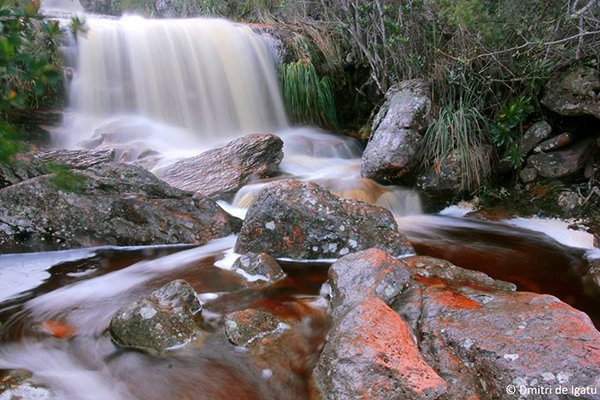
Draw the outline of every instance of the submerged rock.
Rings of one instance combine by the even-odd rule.
[[[546,85],[544,96],[541,101],[546,107],[559,114],[567,116],[575,116],[592,115],[600,119],[600,75],[595,68],[579,66],[570,69],[559,75],[552,77]]]
[[[196,293],[189,283],[183,280],[175,280],[157,290],[147,297],[123,307],[117,311],[111,320],[109,329],[113,340],[120,345],[130,347],[159,352],[183,345],[198,336],[205,335],[199,328],[193,317],[201,310],[202,306],[197,298]]]
[[[316,184],[294,180],[275,181],[260,191],[249,208],[235,247],[237,253],[258,252],[265,252],[275,257],[285,257],[297,259],[337,258],[350,253],[373,247],[384,249],[396,256],[410,254],[414,251],[404,235],[398,231],[396,222],[388,210],[358,201],[341,199]]]
[[[257,338],[267,335],[280,335],[281,331],[285,326],[278,317],[270,313],[253,309],[249,309],[241,311],[235,312],[227,315],[224,322],[224,328],[226,336],[231,343],[238,346],[244,346],[248,345]]]
[[[40,176],[0,190],[0,252],[13,251],[74,248],[104,245],[140,245],[190,243],[203,244],[212,239],[226,236],[235,231],[240,221],[225,212],[212,200],[170,187],[149,172],[139,167],[122,164],[99,164],[81,171],[72,170],[65,174],[51,174]]]
[[[196,192],[214,199],[231,199],[240,188],[254,179],[263,178],[273,175],[278,170],[278,166],[283,157],[283,141],[275,135],[268,135],[250,134],[235,140],[220,148],[211,150],[194,157],[182,160],[174,164],[160,174],[161,179],[173,186],[184,190]]]
[[[258,254],[250,252],[239,257],[233,264],[232,269],[236,272],[240,273],[246,277],[251,284],[258,285],[262,285],[276,282],[286,277],[285,273],[275,259],[266,253],[262,253]]]
[[[385,97],[385,101],[375,118],[372,129],[373,134],[362,156],[361,171],[361,176],[385,183],[396,182],[407,175],[412,169],[416,162],[416,155],[421,139],[421,132],[426,128],[427,120],[431,105],[429,97],[427,84],[420,80],[409,80],[389,89]]]

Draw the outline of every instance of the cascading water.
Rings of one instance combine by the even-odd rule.
[[[182,128],[195,137],[200,137],[206,142],[252,132],[268,132],[287,127],[287,122],[270,49],[251,28],[218,19],[153,20],[130,16],[121,19],[87,18],[88,31],[78,38],[78,68],[76,78],[72,85],[71,100],[75,110],[75,120],[72,129],[81,138],[82,130],[94,128],[92,123],[125,117],[141,117],[167,125]]]

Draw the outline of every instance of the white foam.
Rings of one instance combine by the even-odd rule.
[[[530,218],[515,218],[503,221],[504,223],[526,229],[543,233],[551,237],[562,244],[571,247],[585,249],[593,249],[593,235],[587,232],[568,229],[572,222],[558,219],[543,218],[537,217]]]
[[[50,274],[47,270],[57,264],[65,262],[85,259],[93,256],[94,252],[88,249],[84,250],[73,250],[38,253],[31,253],[0,255],[0,302],[10,299],[22,293],[37,287],[49,278]]]

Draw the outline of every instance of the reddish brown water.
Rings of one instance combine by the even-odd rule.
[[[131,249],[101,248],[76,259],[56,264],[50,268],[48,278],[37,283],[28,291],[16,295],[0,304],[2,339],[0,346],[0,369],[22,368],[32,371],[36,381],[48,386],[62,398],[85,399],[305,399],[310,397],[309,373],[317,358],[327,330],[328,322],[323,310],[312,303],[318,296],[326,277],[329,263],[280,262],[289,278],[266,289],[248,288],[241,276],[215,265],[233,245],[234,238],[227,238],[199,248],[180,246]],[[588,313],[597,324],[600,320],[595,300],[585,296],[580,277],[587,265],[581,251],[561,245],[543,234],[501,225],[485,223],[453,224],[451,219],[433,220],[425,218],[401,226],[419,253],[447,259],[460,266],[480,270],[496,278],[516,283],[521,290],[552,294]],[[107,329],[110,318],[118,308],[177,278],[189,281],[201,296],[210,294],[204,308],[206,329],[215,333],[202,347],[189,345],[166,356],[160,357],[118,348],[110,339]],[[246,353],[228,343],[220,330],[223,314],[249,308],[263,309],[290,321],[308,321],[304,324],[295,324],[282,338],[272,341],[261,366]]]

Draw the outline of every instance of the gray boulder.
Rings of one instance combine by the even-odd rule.
[[[590,115],[600,118],[600,75],[596,69],[583,66],[577,66],[551,78],[546,85],[544,95],[541,101],[546,107],[559,114],[567,116],[577,116]]]
[[[199,193],[214,199],[225,199],[230,200],[240,188],[253,180],[270,176],[278,171],[278,166],[283,157],[283,141],[275,135],[265,135],[251,134],[235,140],[223,147],[211,150],[194,157],[182,160],[174,164],[159,174],[160,178],[169,184],[180,189]]]
[[[409,80],[389,89],[385,97],[385,101],[374,120],[371,138],[363,154],[361,166],[361,173],[363,177],[370,178],[385,183],[395,182],[406,176],[416,163],[416,153],[421,140],[421,133],[426,127],[431,104],[426,83],[420,80]]]
[[[99,164],[83,170],[71,170],[67,173],[48,174],[24,181],[0,190],[0,252],[15,251],[34,251],[48,249],[61,249],[105,245],[140,245],[190,243],[203,244],[212,239],[227,236],[238,229],[240,221],[226,213],[212,200],[170,187],[149,172],[139,167],[122,164]]]
[[[595,148],[592,139],[586,139],[560,150],[544,153],[534,154],[528,158],[528,166],[533,168],[537,171],[538,175],[548,178],[558,178],[570,175],[584,168],[590,156],[593,152]]]
[[[195,317],[201,310],[202,306],[197,298],[196,293],[189,283],[183,280],[175,280],[157,290],[147,297],[139,300],[118,310],[111,320],[109,328],[113,340],[121,346],[129,347],[158,352],[162,352],[171,348],[183,345],[195,338],[205,336],[196,323]]]
[[[291,180],[282,180],[268,185],[259,192],[249,208],[235,247],[237,253],[258,252],[265,252],[275,257],[285,257],[297,259],[337,258],[350,253],[374,247],[384,249],[396,256],[406,255],[414,252],[406,237],[398,231],[396,222],[388,210],[358,201],[341,199],[314,183]]]

